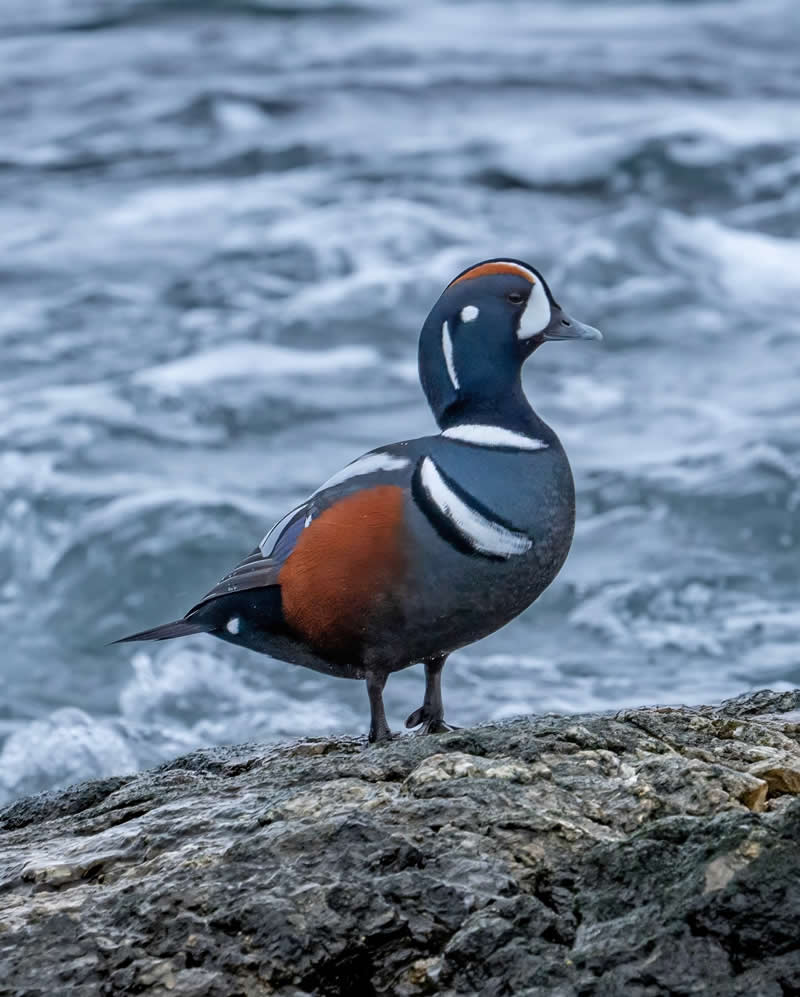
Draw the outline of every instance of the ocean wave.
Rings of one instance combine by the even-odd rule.
[[[94,32],[152,23],[158,24],[169,18],[189,20],[199,17],[208,18],[224,18],[237,15],[249,18],[265,18],[282,20],[316,16],[364,17],[379,1],[346,2],[342,0],[295,0],[291,3],[283,3],[272,0],[184,0],[116,0],[110,3],[103,0],[56,0],[45,5],[43,9],[22,11],[13,0],[8,0],[0,9],[8,16],[7,29],[12,36],[54,31]]]
[[[77,707],[63,707],[40,719],[21,725],[6,738],[0,751],[0,803],[24,795],[90,778],[127,774],[138,769],[138,760],[125,734],[116,723],[98,720]]]
[[[181,388],[207,384],[220,380],[260,377],[278,378],[295,375],[322,375],[334,377],[341,372],[373,367],[377,361],[377,351],[361,347],[339,347],[327,350],[301,351],[273,345],[242,342],[234,343],[140,372],[135,377],[136,382],[165,391],[173,391]]]
[[[530,611],[484,643],[454,654],[444,673],[449,716],[460,724],[522,711],[608,709],[645,702],[712,701],[753,686],[798,681],[796,590],[800,473],[796,285],[800,223],[799,6],[789,0],[680,3],[505,3],[416,2],[197,3],[83,0],[24,7],[6,0],[0,64],[2,313],[0,317],[0,622],[4,635],[0,796],[153,764],[202,744],[364,728],[364,688],[277,663],[205,637],[144,648],[104,648],[105,641],[185,612],[281,515],[364,450],[435,430],[415,372],[419,325],[449,278],[476,259],[514,255],[538,266],[567,310],[605,331],[603,345],[544,345],[525,370],[525,390],[563,441],[575,471],[578,505],[576,541],[561,575]],[[423,682],[418,668],[392,676],[385,698],[395,727],[418,701]]]

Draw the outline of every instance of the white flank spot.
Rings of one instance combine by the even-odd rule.
[[[527,340],[540,333],[546,328],[551,319],[551,309],[547,295],[541,283],[537,281],[533,285],[527,304],[521,318],[517,334],[520,340]]]
[[[482,554],[507,558],[527,552],[532,547],[532,541],[523,534],[509,529],[487,518],[472,508],[447,485],[434,462],[429,456],[422,461],[420,480],[429,498],[451,522],[471,547]]]
[[[473,305],[466,305],[461,311],[460,315],[462,322],[467,323],[476,319],[479,314],[479,309]]]
[[[442,325],[442,348],[449,377],[454,388],[458,390],[460,385],[454,365],[453,350],[453,346],[447,322]]]
[[[332,476],[317,489],[310,498],[326,489],[342,483],[352,478],[380,471],[395,471],[407,467],[409,463],[408,459],[399,457],[383,452],[378,452],[365,455],[359,458]]]
[[[226,629],[230,634],[234,635],[238,635],[240,628],[240,620],[237,616],[229,620],[226,625]]]
[[[545,449],[549,446],[542,440],[524,435],[498,426],[486,424],[466,424],[454,426],[442,432],[441,436],[480,446],[529,450],[536,450]]]

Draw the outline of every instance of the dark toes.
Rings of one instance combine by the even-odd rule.
[[[426,722],[418,732],[421,735],[445,733],[455,731],[461,729],[453,725],[448,724],[441,718],[432,718]]]
[[[368,740],[368,744],[376,744],[387,743],[401,736],[392,732],[387,728],[378,732],[369,731]]]
[[[461,729],[445,722],[441,713],[432,714],[427,712],[423,706],[409,716],[406,722],[406,728],[420,727],[416,734],[421,735],[444,733]]]

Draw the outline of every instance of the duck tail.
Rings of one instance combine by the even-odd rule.
[[[209,622],[201,622],[183,619],[160,625],[156,627],[123,637],[111,642],[113,644],[136,641],[153,640],[162,640],[202,633],[210,632],[217,628]]]

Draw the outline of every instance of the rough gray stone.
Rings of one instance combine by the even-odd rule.
[[[800,758],[800,694],[762,692],[712,708],[631,709],[615,716],[530,717],[432,737],[408,737],[371,749],[356,739],[310,740],[279,747],[246,746],[197,752],[134,778],[112,779],[19,801],[0,813],[0,994],[138,994],[225,997],[330,995],[415,997],[424,994],[539,997],[652,997],[699,994],[709,997],[777,997],[800,992]]]

